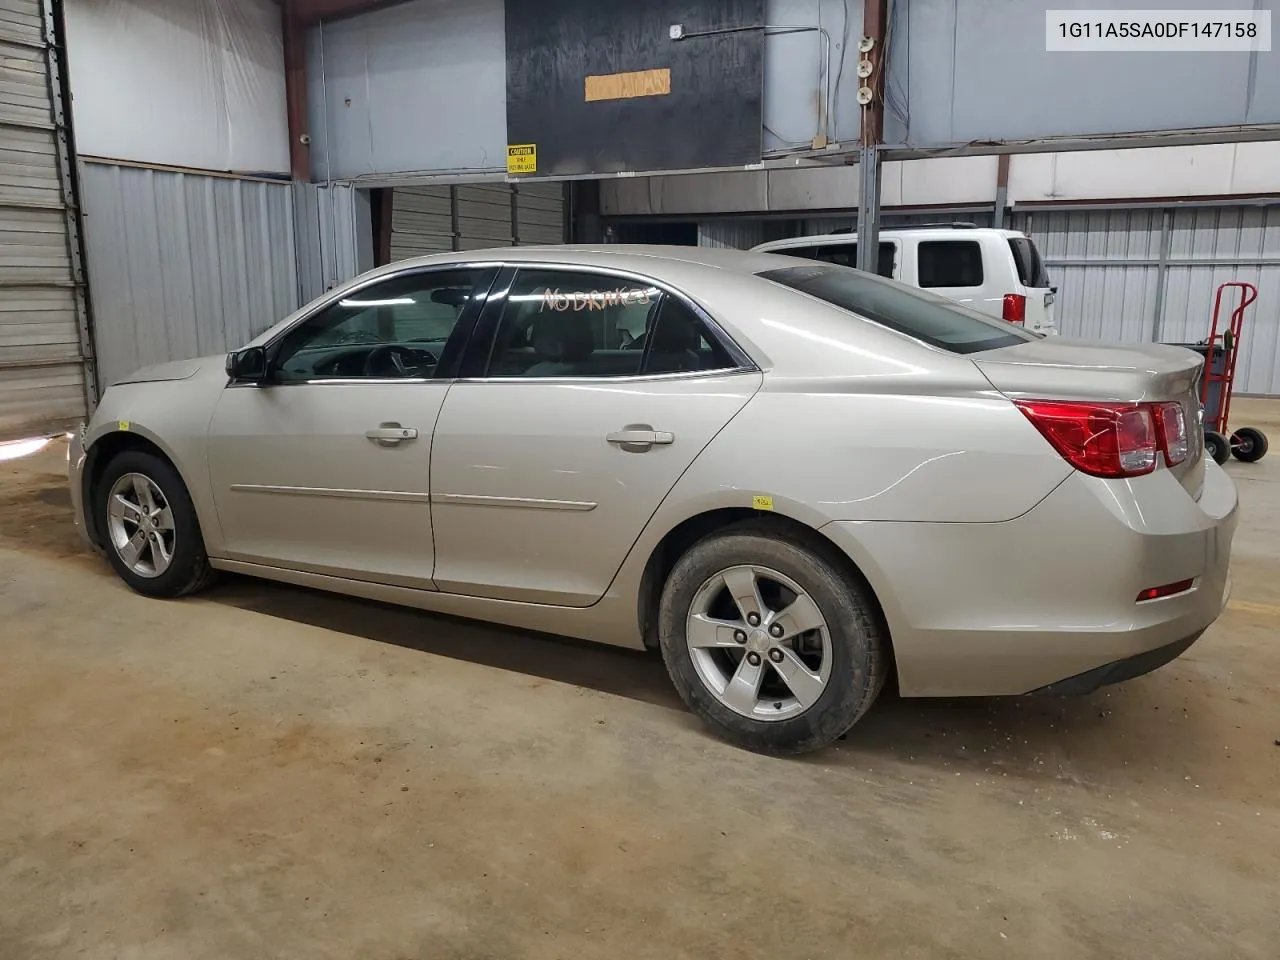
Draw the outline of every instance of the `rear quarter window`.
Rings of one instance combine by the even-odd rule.
[[[815,264],[811,266],[781,268],[760,273],[761,277],[823,301],[938,348],[961,355],[1009,346],[1040,338],[1036,335],[965,307],[949,299],[866,273],[833,265]]]
[[[917,262],[919,286],[923,288],[952,288],[981,286],[984,281],[984,274],[982,252],[980,242],[972,240],[924,241],[918,244]]]

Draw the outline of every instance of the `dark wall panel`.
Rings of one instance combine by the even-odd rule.
[[[508,144],[536,146],[536,176],[588,175],[640,170],[668,170],[755,163],[761,160],[764,31],[752,29],[673,41],[668,33],[672,24],[682,24],[688,34],[731,27],[758,27],[764,24],[764,0],[544,0],[506,0],[507,118]],[[588,101],[585,78],[662,69],[670,70],[670,93]]]

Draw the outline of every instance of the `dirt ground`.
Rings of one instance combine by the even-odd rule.
[[[84,957],[129,960],[452,960],[456,958],[974,958],[1275,958],[1280,927],[1280,457],[1231,468],[1244,504],[1234,555],[1235,591],[1225,616],[1182,658],[1154,674],[1085,698],[934,702],[886,698],[842,744],[804,760],[763,759],[712,740],[681,708],[657,659],[230,577],[202,597],[167,603],[136,597],[79,544],[70,522],[60,446],[32,458],[0,467],[0,960]],[[1280,405],[1238,401],[1237,424],[1261,423],[1280,444]]]

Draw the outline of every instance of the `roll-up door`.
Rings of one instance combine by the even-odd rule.
[[[395,187],[392,194],[391,261],[455,250],[474,250],[502,246],[563,243],[565,238],[563,187],[560,183],[522,183],[517,184],[495,183],[447,186]]]
[[[453,250],[452,188],[445,186],[426,186],[422,187],[396,187],[393,192],[392,209],[391,261],[395,261]]]
[[[543,244],[557,244],[565,242],[564,187],[560,182],[545,183],[520,183],[515,186],[516,194],[517,224],[515,235],[517,242],[522,245]]]
[[[457,216],[459,240],[458,250],[472,250],[513,245],[512,220],[512,190],[508,184],[492,184],[464,185],[456,187]]]
[[[46,41],[46,16],[40,0],[0,0],[0,441],[67,430],[85,415],[89,388],[83,343],[87,337],[82,288],[77,286],[80,264],[73,219],[68,212],[71,170],[68,145],[59,128],[63,117],[55,45]]]

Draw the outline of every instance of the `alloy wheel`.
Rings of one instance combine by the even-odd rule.
[[[815,601],[795,581],[771,568],[753,564],[730,567],[707,579],[694,595],[686,621],[686,640],[694,667],[702,683],[726,707],[753,720],[771,721],[791,719],[810,709],[824,693],[831,676],[832,644],[827,624]]]
[[[109,539],[114,550],[131,572],[149,579],[162,576],[172,563],[176,541],[176,532],[172,510],[160,487],[144,474],[126,472],[115,481],[107,497],[107,515]]]

